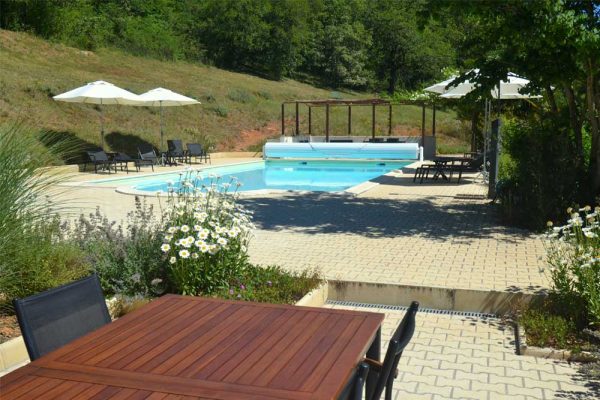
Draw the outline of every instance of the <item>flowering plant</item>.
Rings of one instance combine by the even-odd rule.
[[[199,171],[188,171],[180,174],[179,183],[169,182],[167,205],[165,212],[166,229],[161,249],[168,261],[171,281],[177,291],[186,295],[211,294],[229,284],[230,280],[240,275],[248,263],[247,247],[253,225],[251,221],[251,213],[237,203],[237,188],[242,185],[234,177],[228,182],[222,182],[220,176],[210,175],[205,179]]]
[[[550,272],[554,290],[574,315],[580,314],[586,322],[596,328],[600,328],[600,206],[593,209],[589,206],[575,210],[570,207],[567,211],[569,218],[566,225],[557,227],[548,221],[547,247],[548,261],[551,267]]]

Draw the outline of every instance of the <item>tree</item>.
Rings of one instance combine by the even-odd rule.
[[[370,44],[370,36],[359,18],[365,5],[362,1],[324,0],[323,2],[314,4],[312,10],[315,15],[311,27],[311,35],[305,56],[304,68],[310,73],[320,77],[326,85],[334,87],[365,87],[369,82],[371,73],[367,68],[367,49]]]
[[[374,3],[366,14],[366,26],[370,30],[372,38],[372,45],[369,53],[372,67],[380,83],[387,82],[386,89],[390,95],[400,86],[404,89],[415,89],[423,83],[439,76],[441,69],[449,65],[453,65],[454,54],[449,41],[445,34],[446,29],[440,29],[439,25],[432,23],[420,29],[417,23],[417,10],[422,6],[422,2],[410,3],[400,0],[381,0]]]
[[[553,0],[542,0],[526,2],[515,0],[501,1],[473,2],[431,1],[427,10],[428,16],[436,16],[437,12],[451,10],[469,18],[472,28],[462,43],[460,51],[464,53],[470,64],[480,69],[480,76],[468,76],[464,78],[476,79],[481,86],[481,93],[491,88],[510,71],[526,76],[536,87],[544,90],[550,113],[558,115],[567,111],[571,137],[575,145],[578,169],[584,170],[586,164],[592,195],[600,194],[600,6],[600,0],[557,1]],[[586,155],[584,141],[587,131],[591,137],[591,145]]]

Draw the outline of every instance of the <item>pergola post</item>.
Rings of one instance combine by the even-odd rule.
[[[422,146],[424,146],[425,138],[425,120],[426,116],[425,105],[423,102],[422,107]]]
[[[281,135],[284,136],[285,134],[285,121],[284,117],[285,109],[285,105],[283,102],[281,105]]]
[[[388,106],[388,113],[389,111],[388,118],[388,136],[391,136],[392,132],[392,105],[391,102]]]
[[[372,106],[372,137],[374,140],[375,136],[375,126],[376,110],[376,106],[374,103]]]
[[[297,101],[295,104],[295,115],[296,113],[295,120],[295,128],[296,136],[300,135],[299,120],[299,104]]]
[[[347,132],[348,136],[351,136],[352,128],[352,107],[350,104],[348,107],[348,121]]]
[[[308,109],[308,132],[309,136],[312,135],[312,108],[309,104]]]
[[[435,136],[436,134],[436,105],[437,104],[433,103],[432,108],[432,136]]]
[[[329,142],[329,104],[327,103],[325,108],[326,110],[325,126],[326,142]]]

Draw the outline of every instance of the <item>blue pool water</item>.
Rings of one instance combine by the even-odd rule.
[[[313,161],[267,160],[265,161],[204,169],[201,173],[203,184],[209,185],[211,181],[209,174],[220,176],[220,183],[227,182],[233,177],[243,184],[238,191],[245,191],[267,189],[307,191],[342,191],[351,187],[407,165],[413,161],[396,161],[392,162],[382,161],[365,162],[357,161]],[[168,190],[168,181],[174,182],[176,187],[180,177],[178,173],[171,173],[128,179],[105,180],[99,184],[108,185],[114,186],[130,186],[138,190],[151,192]]]

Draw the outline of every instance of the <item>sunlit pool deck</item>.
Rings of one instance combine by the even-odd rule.
[[[539,235],[502,225],[485,196],[486,188],[475,174],[467,174],[460,184],[442,182],[412,183],[413,170],[410,166],[402,171],[395,171],[371,180],[356,193],[274,191],[269,193],[257,192],[241,201],[254,212],[258,228],[250,246],[250,255],[253,262],[268,265],[276,264],[290,269],[319,268],[328,279],[360,282],[478,290],[533,292],[547,288],[548,282],[543,267],[544,247]],[[77,207],[76,213],[93,211],[97,207],[112,220],[124,220],[128,211],[133,210],[134,196],[116,192],[116,186],[106,185],[91,187],[81,182],[128,176],[120,171],[117,175],[79,173],[72,177],[68,196],[76,199]],[[212,165],[230,165],[260,160],[256,158],[239,157],[235,158],[215,158]],[[181,171],[186,167],[157,167],[159,173]],[[151,195],[145,201],[158,207],[160,199]],[[151,172],[147,167],[143,173],[130,173],[129,176],[141,176]]]

